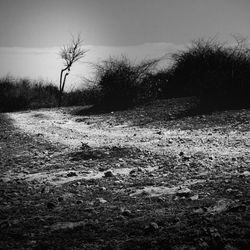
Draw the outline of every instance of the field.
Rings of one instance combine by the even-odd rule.
[[[1,232],[0,249],[223,249],[227,250],[240,249],[249,249],[250,243],[250,135],[249,131],[250,113],[248,109],[221,111],[204,114],[196,114],[191,112],[197,101],[195,98],[178,98],[166,100],[158,100],[129,110],[94,114],[88,112],[89,107],[74,107],[43,109],[0,114],[0,178],[0,228]]]

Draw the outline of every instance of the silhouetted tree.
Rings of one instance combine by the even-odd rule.
[[[61,71],[60,74],[59,93],[58,105],[61,106],[62,98],[66,81],[68,74],[69,76],[70,70],[72,65],[83,57],[84,57],[88,50],[83,49],[82,46],[83,41],[82,41],[80,36],[79,33],[77,37],[72,36],[72,40],[71,40],[70,44],[63,46],[60,51],[60,56],[64,62],[64,67]]]

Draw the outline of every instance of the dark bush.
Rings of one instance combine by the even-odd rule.
[[[149,96],[149,85],[147,88],[146,83],[149,77],[153,71],[156,65],[159,60],[151,60],[142,62],[138,64],[134,64],[125,57],[124,56],[120,59],[110,58],[109,60],[105,61],[98,65],[95,65],[96,70],[97,84],[101,87],[102,95],[100,104],[103,108],[112,109],[122,109],[130,107],[135,105],[148,98]]]
[[[0,112],[6,112],[29,109],[45,108],[58,106],[58,96],[59,92],[57,86],[43,81],[32,81],[28,79],[17,79],[9,76],[4,78],[0,79]],[[91,87],[84,89],[71,91],[64,93],[62,106],[67,106],[93,104],[99,101],[100,97],[100,89],[97,87]]]
[[[208,41],[202,40],[194,41],[191,47],[184,51],[180,51],[172,55],[173,60],[173,64],[168,71],[168,80],[166,88],[166,92],[168,92],[176,97],[181,96],[190,96],[194,95],[199,97],[203,106],[209,109],[228,108],[249,107],[250,93],[250,49],[245,46],[241,41],[235,46],[229,46],[210,40]]]
[[[16,79],[9,76],[4,78],[0,79],[0,111],[3,112],[20,110],[32,108],[52,107],[56,105],[56,97],[58,92],[57,88],[50,83],[46,83],[43,81],[35,81],[31,82],[31,80],[25,78],[23,79]]]
[[[94,85],[94,86],[82,89],[80,89],[64,93],[63,100],[63,106],[83,105],[87,105],[99,103],[102,95],[101,91],[99,87]]]

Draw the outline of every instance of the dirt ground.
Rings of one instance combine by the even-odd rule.
[[[215,112],[209,114],[189,115],[190,111],[197,101],[191,97],[182,99],[162,100],[126,111],[118,111],[101,114],[87,114],[87,108],[79,107],[30,111],[0,114],[0,249],[171,249],[250,249],[250,111],[245,109]]]

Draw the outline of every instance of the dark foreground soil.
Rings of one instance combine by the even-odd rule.
[[[242,140],[238,139],[234,141],[237,154],[227,154],[215,155],[198,152],[186,155],[184,151],[167,154],[158,154],[149,150],[136,147],[110,146],[91,147],[86,144],[73,149],[59,143],[54,143],[39,135],[28,134],[13,125],[13,122],[7,114],[0,114],[0,249],[144,249],[250,249],[250,178],[249,153],[237,151],[237,145],[244,145],[245,150],[250,147],[246,138],[249,128],[249,111],[236,111],[237,116],[229,114],[211,123],[210,130],[226,134],[233,130],[243,134]],[[128,174],[114,174],[117,169],[129,169]],[[97,175],[92,178],[88,174],[94,169]],[[174,138],[169,143],[175,145],[175,140],[182,138]],[[53,171],[53,178],[45,178]],[[161,131],[157,131],[157,136],[161,136]],[[170,121],[173,127],[175,120]],[[103,175],[98,177],[99,172]]]

